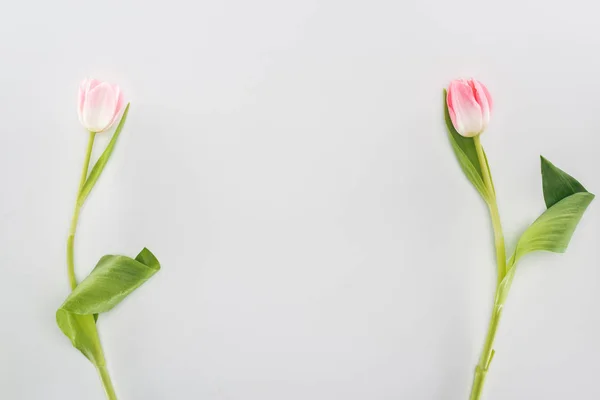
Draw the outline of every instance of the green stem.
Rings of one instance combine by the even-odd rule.
[[[79,200],[82,190],[87,179],[90,161],[96,133],[90,131],[88,143],[80,180],[75,207],[71,222],[67,244],[67,262],[68,274],[71,290],[74,290],[78,284],[75,276],[74,259],[74,247],[76,231],[80,212],[83,202]],[[97,341],[98,349],[101,355],[100,365],[96,366],[99,374],[108,400],[117,400],[116,394],[109,374],[105,364],[105,360],[96,325],[92,319],[92,326],[93,332],[91,332],[92,337]],[[93,316],[88,317],[93,319]]]
[[[497,301],[500,297],[498,289],[496,295],[496,299],[490,320],[483,350],[476,368],[471,393],[470,400],[479,400],[481,395],[488,370],[495,353],[493,346],[502,312],[503,304]]]
[[[74,263],[74,244],[77,225],[82,204],[78,201],[76,201],[74,212],[71,222],[67,244],[67,264],[69,281],[72,291],[77,285],[77,280],[75,276]],[[77,197],[78,199],[87,178],[90,160],[95,137],[96,133],[90,131],[87,149],[81,176]]]
[[[485,185],[489,195],[487,201],[491,217],[494,234],[496,256],[497,272],[497,282],[494,306],[491,315],[483,350],[480,356],[475,372],[471,393],[470,400],[479,400],[481,396],[488,370],[495,353],[493,347],[503,308],[503,302],[507,295],[510,285],[504,285],[502,284],[507,272],[506,254],[504,238],[496,197],[487,160],[479,138],[481,137],[477,136],[473,138]]]
[[[107,369],[105,365],[102,365],[97,367],[98,372],[102,381],[103,386],[108,400],[117,400],[116,394],[109,374]]]
[[[483,176],[484,183],[489,193],[489,199],[488,203],[494,234],[496,252],[497,270],[497,282],[499,285],[506,273],[506,254],[504,238],[501,223],[496,197],[490,173],[484,152],[481,144],[479,136],[473,138]]]

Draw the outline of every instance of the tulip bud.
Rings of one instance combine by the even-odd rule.
[[[474,79],[464,80],[453,80],[450,84],[447,91],[447,104],[450,117],[457,132],[461,135],[467,137],[473,137],[482,133],[486,128],[489,122],[492,105],[492,99],[490,94],[486,87],[480,82]]]
[[[80,122],[88,131],[97,133],[102,132],[110,128],[113,124],[122,110],[124,105],[124,98],[119,86],[100,81],[93,79],[86,79],[80,83],[79,94],[78,111]]]

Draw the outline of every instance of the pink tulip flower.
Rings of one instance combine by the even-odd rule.
[[[124,106],[124,98],[119,86],[111,84],[94,79],[86,79],[80,83],[79,91],[78,112],[81,124],[90,132],[98,133],[108,130],[114,123]]]
[[[449,113],[453,124],[457,132],[463,136],[468,137],[473,137],[482,133],[488,125],[492,108],[492,99],[490,94],[486,87],[480,82],[474,79],[462,80],[453,80],[450,84],[447,91],[447,104]]]

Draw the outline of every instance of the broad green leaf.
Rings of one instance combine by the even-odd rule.
[[[80,315],[69,312],[61,308],[56,312],[56,320],[58,325],[61,330],[71,341],[73,346],[76,348],[96,366],[104,364],[104,359],[97,332],[94,319],[92,315]]]
[[[567,197],[573,194],[587,191],[577,180],[554,165],[542,156],[541,157],[541,170],[542,176],[544,197],[547,208],[551,207],[558,202]]]
[[[78,198],[78,204],[82,205],[93,188],[104,169],[112,153],[118,138],[125,123],[129,108],[129,104],[127,104],[120,121],[108,145],[93,167],[85,183],[82,188]]]
[[[76,287],[66,299],[61,308],[76,314],[91,314],[107,312],[115,306],[129,294],[146,281],[160,269],[158,261],[148,249],[143,249],[135,260],[129,257],[116,255],[109,255],[102,257],[89,276]]]
[[[469,180],[475,187],[482,196],[484,200],[489,201],[490,196],[484,182],[481,168],[473,138],[464,137],[457,132],[452,123],[446,102],[446,90],[444,90],[444,102],[445,120],[448,131],[450,142],[458,160],[461,168]],[[487,156],[486,161],[487,164]]]
[[[576,227],[587,207],[594,198],[593,194],[586,192],[580,192],[567,197],[561,200],[545,211],[523,234],[519,240],[513,258],[515,263],[524,255],[536,251],[547,251],[559,253],[565,252]]]
[[[74,347],[80,350],[94,365],[100,365],[104,362],[95,326],[95,319],[94,315],[109,311],[119,303],[129,294],[145,282],[160,269],[159,262],[149,250],[144,248],[135,259],[123,256],[109,255],[102,257],[89,276],[76,287],[67,298],[56,314],[57,323],[62,331],[71,341]]]

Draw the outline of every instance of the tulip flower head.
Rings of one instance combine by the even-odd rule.
[[[485,130],[489,122],[492,106],[492,99],[490,94],[486,87],[480,82],[474,79],[465,80],[462,79],[458,80],[453,80],[450,84],[447,91],[447,104],[449,113],[454,127],[459,134],[466,137],[472,137],[477,136]]]
[[[107,130],[113,125],[124,106],[124,98],[119,86],[111,84],[94,79],[86,79],[81,82],[79,89],[78,111],[80,122],[88,131],[96,133],[102,132]]]

